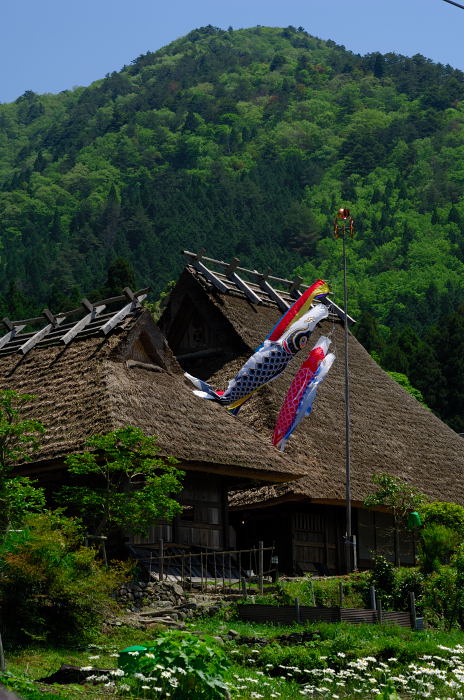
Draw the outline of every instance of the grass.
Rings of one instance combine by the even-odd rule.
[[[360,698],[372,697],[387,698],[403,697],[464,698],[464,633],[459,630],[448,632],[433,630],[417,632],[404,628],[382,625],[316,624],[308,625],[280,626],[242,622],[223,614],[210,618],[201,618],[187,625],[187,629],[227,639],[227,633],[231,628],[242,637],[257,637],[269,640],[267,645],[241,645],[232,639],[225,642],[224,648],[232,662],[227,678],[233,700],[269,700],[276,698],[288,700],[299,697]],[[114,654],[125,647],[148,642],[151,634],[127,628],[117,628],[107,635],[102,635],[96,644],[84,649],[66,649],[33,647],[7,654],[8,676],[4,681],[25,700],[57,700],[85,698],[123,697],[115,688],[106,688],[101,685],[48,685],[37,683],[38,678],[49,675],[65,663],[81,666],[93,665],[100,668],[116,668],[117,660]],[[294,645],[281,644],[275,637],[304,629],[318,632],[314,640]],[[138,697],[126,693],[125,697]]]

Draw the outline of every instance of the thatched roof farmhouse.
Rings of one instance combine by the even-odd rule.
[[[285,562],[286,569],[343,570],[343,552],[345,481],[344,436],[344,355],[342,314],[337,306],[313,334],[314,342],[321,333],[331,336],[337,359],[319,391],[312,415],[303,422],[289,441],[284,455],[305,475],[296,481],[243,489],[232,494],[230,503],[236,514],[235,520],[241,544],[266,534],[281,543],[281,552],[291,551],[291,559]],[[351,333],[349,339],[351,411],[351,483],[359,562],[367,565],[373,550],[384,551],[393,557],[392,539],[386,532],[389,514],[369,512],[362,508],[362,501],[373,488],[371,478],[374,473],[385,472],[400,477],[419,489],[432,499],[464,503],[464,440],[406,392],[378,366]],[[222,389],[274,325],[297,289],[297,284],[276,279],[269,294],[270,278],[213,261],[189,254],[189,261],[172,294],[159,324],[184,370]],[[237,431],[245,426],[253,430],[255,435],[269,444],[279,408],[293,376],[302,360],[297,358],[276,381],[263,388],[241,411],[236,419]],[[414,560],[411,545],[402,538],[402,561]],[[198,400],[198,412],[206,401]],[[275,295],[279,282],[282,289]]]
[[[113,310],[95,313],[97,306],[85,318],[53,317],[43,335],[45,320],[35,319],[40,325],[39,331],[21,332],[20,326],[7,322],[12,327],[0,340],[0,366],[1,388],[35,395],[37,399],[28,406],[29,416],[43,422],[46,428],[44,439],[32,462],[19,466],[23,472],[37,477],[50,488],[66,479],[63,460],[67,454],[82,450],[86,439],[93,434],[107,432],[126,425],[138,426],[147,434],[157,436],[160,455],[176,457],[187,474],[181,501],[191,506],[189,521],[184,523],[181,516],[172,527],[166,524],[164,532],[154,527],[151,537],[156,540],[162,533],[167,541],[174,540],[185,545],[199,545],[217,548],[228,545],[227,506],[227,489],[248,484],[278,482],[299,477],[302,471],[283,455],[276,458],[272,447],[255,435],[253,429],[245,425],[239,427],[234,418],[214,405],[198,402],[184,379],[182,370],[149,313],[141,307],[138,298],[131,302],[121,297],[113,303]],[[203,506],[194,510],[198,500]]]

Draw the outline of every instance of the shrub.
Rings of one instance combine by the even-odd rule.
[[[8,533],[0,546],[0,598],[5,636],[5,642],[9,645],[21,645],[37,640],[59,644],[81,643],[90,640],[97,632],[102,620],[113,604],[110,596],[122,574],[122,566],[107,570],[97,563],[95,550],[82,546],[82,532],[78,523],[57,513],[44,513],[29,516],[22,531]]]
[[[437,571],[440,565],[449,563],[452,553],[456,551],[459,543],[459,536],[456,531],[444,525],[437,522],[431,522],[421,531],[420,552],[420,562],[423,573],[428,574]]]
[[[158,697],[169,693],[171,698],[182,700],[186,698],[210,700],[224,697],[228,689],[223,679],[229,665],[225,652],[210,638],[200,638],[189,633],[171,631],[163,634],[147,645],[147,651],[134,651],[120,656],[119,666],[132,681],[135,690],[143,685],[143,698]]]
[[[463,539],[464,537],[464,507],[454,503],[438,502],[433,502],[428,504],[424,504],[420,510],[420,514],[423,520],[424,524],[427,528],[432,524],[437,524],[442,525],[454,531]]]
[[[423,611],[429,624],[449,630],[456,626],[459,618],[460,602],[462,595],[458,585],[458,577],[456,568],[449,566],[441,566],[438,570],[426,578],[424,589]]]

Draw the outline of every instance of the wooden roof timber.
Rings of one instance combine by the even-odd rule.
[[[298,275],[292,280],[271,275],[268,270],[266,274],[238,266],[239,259],[235,258],[229,263],[205,256],[202,248],[197,254],[186,250],[182,251],[189,261],[193,268],[222,293],[241,292],[252,303],[258,305],[264,301],[271,302],[277,306],[282,313],[286,312],[295,300],[299,298],[305,289],[302,285],[303,279]],[[328,310],[344,320],[345,316],[344,310],[328,297],[319,299],[330,309]],[[251,279],[245,281],[236,271],[243,273]],[[347,314],[349,324],[354,324],[355,320]],[[219,267],[222,271],[214,270],[209,266]],[[281,288],[277,289],[271,285],[271,281]]]
[[[0,338],[0,357],[18,352],[25,356],[33,347],[58,343],[69,344],[76,336],[83,337],[98,333],[108,334],[111,330],[123,321],[125,317],[140,307],[142,302],[146,297],[149,289],[145,288],[135,292],[127,287],[122,295],[112,297],[93,303],[84,297],[79,308],[54,314],[48,309],[44,309],[42,316],[12,321],[8,318],[3,318],[2,323],[7,329],[7,333]],[[44,317],[49,321],[47,325],[37,330],[24,333],[25,328],[43,323]],[[130,300],[121,308],[103,313],[107,308],[120,302]],[[85,316],[74,322],[67,320],[72,317],[82,313],[83,309],[88,312]]]

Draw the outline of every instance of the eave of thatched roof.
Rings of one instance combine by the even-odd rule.
[[[439,419],[407,393],[379,367],[354,337],[349,335],[349,365],[351,408],[351,484],[353,501],[360,503],[372,489],[371,477],[374,473],[387,472],[403,479],[415,486],[431,498],[464,504],[464,440]],[[244,507],[302,499],[337,502],[343,502],[345,494],[344,411],[344,352],[342,323],[334,320],[323,322],[313,334],[314,342],[322,333],[331,335],[337,359],[320,389],[311,416],[303,421],[287,445],[285,455],[306,474],[303,478],[292,483],[258,488],[234,494],[230,505]],[[220,294],[209,286],[196,271],[187,268],[173,297],[178,302],[187,287],[196,287],[198,300],[203,306],[203,314],[222,314],[224,328],[236,335],[235,346],[241,340],[246,349],[227,360],[209,376],[205,359],[203,377],[218,387],[224,387],[241,366],[253,349],[259,345],[281,315],[273,304],[253,305],[240,294]],[[238,421],[254,430],[269,444],[281,402],[303,358],[298,356],[281,377],[261,390],[240,412]],[[162,321],[169,339],[169,328],[176,324],[172,308],[168,309]]]
[[[74,341],[67,347],[56,345],[35,349],[20,359],[16,354],[1,358],[0,371],[1,387],[36,395],[36,400],[27,409],[30,416],[42,421],[46,427],[46,433],[40,449],[30,466],[32,470],[40,463],[55,463],[70,453],[82,450],[85,440],[92,434],[106,432],[125,425],[135,425],[150,435],[157,435],[160,454],[164,456],[172,455],[178,459],[182,468],[218,473],[261,481],[280,481],[299,477],[302,473],[284,456],[276,457],[272,447],[264,443],[248,426],[239,424],[217,405],[200,401],[194,396],[164,338],[153,322],[149,313],[139,311],[106,337],[96,336]]]

